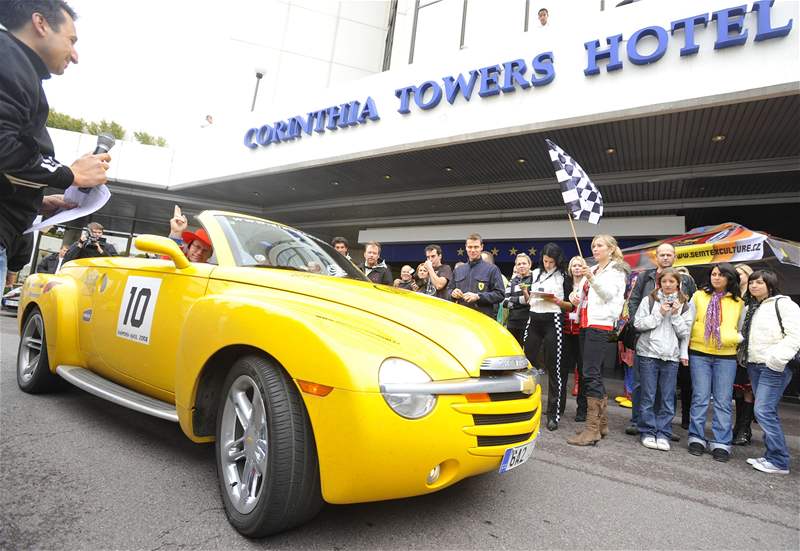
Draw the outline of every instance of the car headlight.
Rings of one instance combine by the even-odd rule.
[[[382,392],[382,396],[391,409],[400,416],[410,419],[417,419],[423,417],[432,411],[436,403],[436,396],[431,394],[409,393],[388,393]],[[430,376],[419,367],[408,361],[398,358],[387,358],[381,365],[379,371],[379,385],[392,384],[426,383],[431,381]]]

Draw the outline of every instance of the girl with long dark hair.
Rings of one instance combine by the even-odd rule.
[[[544,360],[548,375],[547,429],[551,431],[557,430],[561,414],[564,410],[569,365],[564,361],[563,332],[563,311],[573,306],[565,300],[571,290],[572,278],[566,275],[566,265],[562,249],[554,243],[547,243],[542,249],[538,266],[531,274],[530,289],[524,288],[523,293],[530,306],[530,310],[525,339],[525,354],[532,365],[536,365],[540,348],[544,347]]]
[[[748,289],[745,295],[747,306],[740,325],[743,339],[740,345],[739,355],[745,361],[755,397],[755,417],[764,433],[765,453],[763,457],[746,459],[754,469],[771,474],[789,474],[790,457],[778,413],[778,404],[792,377],[792,370],[787,366],[800,348],[800,307],[788,297],[781,295],[776,274],[768,269],[752,272],[748,279]]]
[[[689,345],[689,362],[693,389],[688,442],[689,453],[700,456],[709,448],[714,459],[726,463],[730,457],[732,437],[732,414],[731,407],[733,384],[736,373],[736,348],[741,338],[737,329],[743,305],[739,290],[739,279],[732,265],[728,263],[722,263],[711,267],[708,282],[691,297],[696,313],[693,323]],[[713,395],[714,406],[712,426],[713,438],[708,441],[705,436],[705,422],[710,399]]]

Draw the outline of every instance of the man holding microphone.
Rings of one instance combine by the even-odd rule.
[[[62,75],[70,63],[77,63],[78,55],[75,49],[77,38],[74,24],[75,12],[62,0],[1,0],[0,5],[0,93],[0,283],[5,283],[7,270],[16,271],[26,263],[32,248],[32,240],[23,234],[40,212],[45,213],[72,206],[65,203],[62,195],[43,196],[46,187],[64,190],[73,185],[87,189],[105,183],[110,157],[107,153],[83,156],[67,168],[54,158],[54,148],[46,127],[49,106],[41,83],[53,74]]]

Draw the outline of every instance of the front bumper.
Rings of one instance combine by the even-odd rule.
[[[490,401],[469,401],[466,393],[454,394],[454,387],[449,387],[449,392],[439,393],[435,409],[422,419],[411,420],[400,417],[389,408],[380,393],[356,392],[336,389],[325,397],[304,395],[314,431],[319,458],[323,497],[328,503],[343,504],[401,498],[434,492],[465,478],[497,469],[507,448],[521,445],[537,439],[541,416],[541,388],[534,380],[533,389],[530,383],[523,383],[525,392],[519,387],[489,393]],[[429,485],[426,477],[437,464],[441,470],[439,479]],[[446,391],[448,387],[439,387],[439,391]]]

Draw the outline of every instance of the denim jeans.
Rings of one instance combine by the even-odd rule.
[[[747,368],[755,398],[755,417],[764,433],[764,439],[766,450],[764,457],[776,467],[782,469],[789,469],[790,458],[780,420],[778,416],[778,404],[793,375],[791,369],[785,368],[783,372],[773,371],[764,364],[747,363]]]
[[[6,249],[2,246],[0,246],[0,295],[2,295],[5,288],[6,277],[7,269],[7,256]]]
[[[641,385],[641,397],[638,428],[642,435],[648,435],[660,438],[670,438],[672,433],[671,427],[674,414],[674,398],[676,386],[678,366],[678,361],[668,361],[647,357],[640,357],[638,361]]]
[[[706,447],[705,430],[705,423],[710,398],[713,394],[714,406],[712,422],[712,431],[713,439],[708,442],[710,449],[722,448],[730,453],[732,438],[732,398],[733,384],[737,367],[735,358],[731,358],[697,355],[690,352],[689,359],[693,391],[690,415],[690,422],[688,443],[698,442]]]

